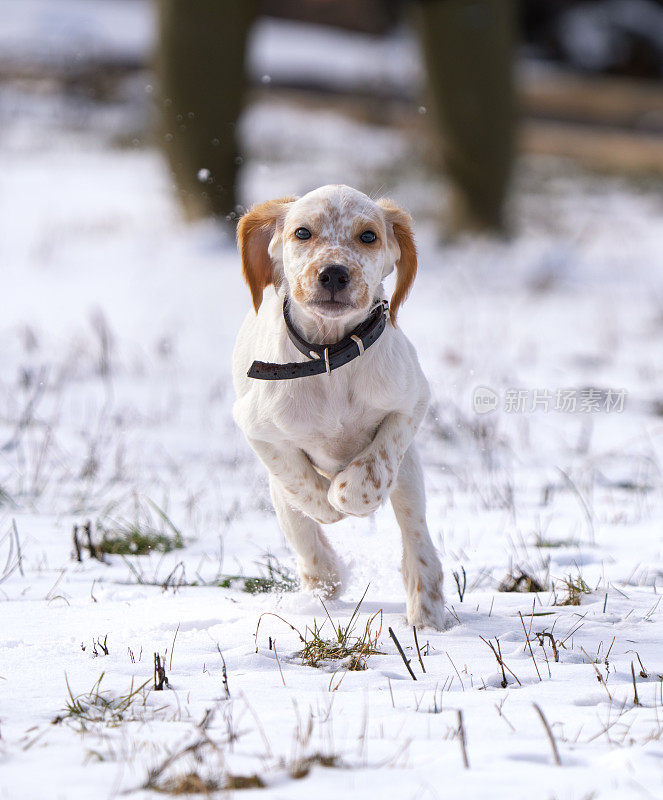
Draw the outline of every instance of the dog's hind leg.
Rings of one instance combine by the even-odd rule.
[[[442,582],[443,578],[441,563],[430,537],[425,518],[425,494],[423,474],[416,449],[413,443],[407,450],[401,463],[396,484],[391,496],[391,501],[402,535],[403,548],[402,571],[407,600],[407,617],[409,625],[428,626],[441,630],[449,626],[444,607]]]
[[[278,480],[271,475],[270,480],[270,491],[279,524],[285,536],[298,555],[298,571],[304,588],[326,598],[338,597],[342,589],[342,575],[341,564],[318,523],[290,505],[287,501],[285,493]]]

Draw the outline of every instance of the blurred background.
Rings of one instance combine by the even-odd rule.
[[[433,502],[443,503],[446,490],[464,492],[474,504],[475,469],[487,469],[479,503],[500,504],[516,480],[546,486],[560,463],[591,488],[619,462],[616,480],[637,485],[661,473],[653,452],[663,406],[663,3],[653,0],[267,0],[230,3],[214,0],[0,0],[0,435],[0,489],[16,500],[24,497],[47,513],[98,513],[112,497],[172,495],[195,529],[226,530],[228,507],[261,514],[276,535],[263,477],[231,421],[230,351],[250,299],[241,278],[234,237],[234,220],[249,204],[331,183],[347,183],[376,197],[387,194],[413,213],[420,256],[420,276],[400,316],[431,381],[434,399],[424,446]],[[625,414],[473,414],[472,393],[479,384],[503,395],[508,388],[627,390]]]
[[[250,203],[289,191],[299,194],[326,182],[346,182],[368,192],[394,191],[417,213],[438,222],[441,236],[475,230],[510,231],[519,219],[509,204],[515,163],[533,154],[559,157],[592,170],[650,177],[663,175],[663,92],[663,4],[657,0],[333,0],[250,0],[241,3],[200,0],[192,4],[169,0],[1,0],[3,24],[0,31],[1,145],[23,155],[68,141],[74,149],[92,141],[109,148],[160,151],[183,216],[191,220],[209,215],[232,218]]]

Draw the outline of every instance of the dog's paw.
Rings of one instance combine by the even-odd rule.
[[[333,524],[344,518],[345,514],[331,505],[325,498],[316,503],[309,509],[305,509],[305,513],[320,524]]]
[[[342,565],[331,549],[318,553],[314,558],[314,563],[307,564],[300,560],[298,564],[298,571],[303,589],[323,599],[335,599],[340,595],[343,589],[343,574]]]
[[[332,506],[345,514],[361,517],[369,515],[385,502],[392,488],[394,473],[384,462],[372,455],[359,457],[334,478],[329,488],[328,497],[329,502]]]
[[[419,629],[427,627],[439,631],[445,631],[452,627],[455,621],[451,614],[446,611],[443,604],[439,601],[429,606],[420,606],[411,609],[408,605],[407,618],[407,622],[410,627],[415,626]]]
[[[286,490],[285,494],[290,504],[297,509],[320,524],[333,524],[343,519],[344,515],[340,510],[332,506],[328,500],[327,495],[327,486],[317,487],[309,493],[301,493],[295,494]]]
[[[440,631],[450,628],[453,621],[451,617],[445,609],[442,591],[442,575],[440,571],[438,575],[419,576],[412,586],[410,581],[406,581],[407,601],[407,618],[409,626],[424,627],[430,627]]]

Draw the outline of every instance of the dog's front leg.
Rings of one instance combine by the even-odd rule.
[[[407,597],[407,615],[409,624],[444,629],[447,623],[442,592],[442,568],[428,531],[425,516],[425,493],[423,476],[417,453],[412,441],[420,420],[418,414],[411,417],[398,413],[392,413],[383,420],[372,443],[344,470],[335,477],[330,486],[329,497],[331,504],[348,514],[362,516],[371,512],[390,496],[402,535],[403,547],[402,571]]]
[[[346,514],[357,516],[365,516],[371,513],[386,501],[394,487],[402,459],[413,439],[427,406],[427,397],[418,402],[412,415],[396,412],[387,415],[380,424],[372,442],[342,471],[335,476],[331,483],[328,495],[329,501],[333,507]]]
[[[413,443],[407,451],[401,463],[395,487],[391,495],[391,501],[402,535],[403,550],[402,565],[402,574],[406,592],[407,616],[409,625],[428,626],[441,630],[449,626],[444,607],[442,582],[443,578],[442,567],[428,530],[425,515],[425,494],[423,474],[416,449]]]
[[[268,470],[271,476],[277,479],[287,504],[322,524],[331,524],[343,518],[344,514],[330,504],[327,496],[330,484],[328,480],[316,472],[308,456],[301,450],[286,443],[274,444],[260,440],[249,438],[249,443]]]
[[[305,589],[328,598],[336,597],[342,591],[342,573],[340,563],[318,523],[291,506],[287,495],[277,478],[271,476],[270,481],[270,492],[279,523],[284,534],[298,555],[298,572]]]

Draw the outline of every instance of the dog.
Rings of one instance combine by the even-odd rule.
[[[239,220],[237,234],[243,272],[254,304],[239,332],[233,356],[233,379],[237,398],[233,409],[234,419],[269,473],[270,492],[279,525],[298,556],[298,571],[304,588],[325,597],[337,597],[342,589],[342,567],[320,526],[337,522],[347,516],[365,517],[390,498],[403,538],[402,574],[406,591],[408,624],[443,629],[447,626],[442,587],[442,568],[426,524],[423,473],[413,440],[427,408],[430,392],[414,349],[397,324],[398,310],[410,291],[418,264],[409,215],[388,199],[372,200],[366,195],[345,185],[328,185],[297,198],[285,197],[255,206]],[[389,305],[384,297],[383,280],[396,267],[396,285]]]

